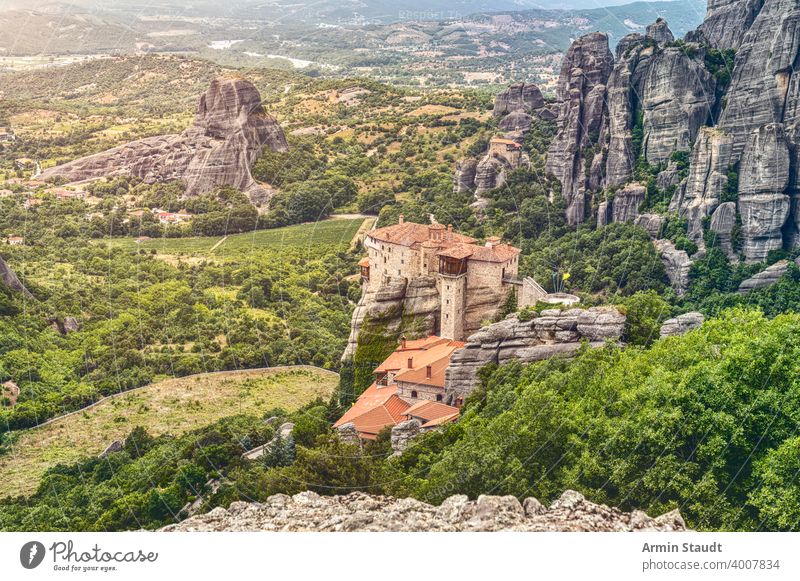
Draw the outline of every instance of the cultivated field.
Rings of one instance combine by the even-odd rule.
[[[330,219],[314,223],[297,225],[274,229],[262,230],[227,236],[152,239],[138,244],[131,237],[108,239],[104,240],[107,244],[132,250],[137,248],[154,249],[160,254],[175,255],[211,255],[223,259],[226,255],[244,253],[261,248],[269,248],[278,250],[289,247],[309,247],[323,245],[342,245],[349,244],[364,222],[364,217],[351,219]]]
[[[167,380],[109,398],[90,409],[57,419],[41,427],[24,431],[9,454],[0,457],[0,477],[3,483],[0,496],[32,493],[48,468],[60,463],[70,463],[86,456],[100,454],[112,441],[123,439],[135,426],[144,426],[151,435],[168,434],[177,435],[209,424],[223,417],[238,414],[261,414],[277,406],[291,412],[317,397],[329,398],[339,380],[336,373],[315,368],[299,366],[286,368],[260,369],[202,374]]]

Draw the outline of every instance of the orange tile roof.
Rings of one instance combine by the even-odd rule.
[[[410,341],[406,341],[405,349],[401,347],[397,349],[373,371],[376,373],[383,373],[389,371],[394,371],[404,369],[409,369],[408,364],[408,359],[412,358],[412,367],[416,367],[419,361],[421,356],[434,346],[450,342],[450,340],[432,335],[424,339]]]
[[[358,262],[358,266],[363,267],[368,267],[369,265],[369,259],[368,257],[364,257]]]
[[[392,243],[415,248],[428,240],[439,247],[448,247],[455,244],[467,243],[467,244],[476,242],[473,238],[454,232],[445,230],[442,225],[424,225],[411,222],[404,222],[370,231],[368,237],[378,241]],[[441,241],[431,240],[430,233],[432,229],[439,231],[442,237]]]
[[[423,427],[429,427],[450,421],[458,417],[460,413],[459,409],[439,402],[429,401],[420,401],[404,411],[403,416],[410,418],[412,417],[424,420]]]
[[[397,386],[378,387],[374,382],[358,399],[348,411],[335,423],[334,428],[347,423],[353,423],[361,436],[372,440],[385,426],[394,425],[403,420],[403,412],[411,406],[396,395]]]
[[[508,244],[498,244],[491,246],[482,246],[471,244],[461,244],[437,252],[437,256],[442,256],[459,259],[468,258],[471,260],[475,260],[487,262],[506,262],[515,256],[520,254],[521,250]]]
[[[500,137],[495,137],[490,140],[493,143],[499,143],[509,145],[513,145],[517,147],[521,147],[520,143],[511,139],[504,138]]]
[[[463,347],[465,343],[456,341],[447,341],[420,352],[412,361],[412,368],[408,368],[406,360],[405,370],[399,372],[394,378],[396,382],[400,381],[414,384],[427,385],[444,388],[445,372],[454,351]],[[427,366],[431,366],[431,377],[427,376]]]

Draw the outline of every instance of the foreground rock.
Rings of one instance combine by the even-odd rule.
[[[613,307],[593,307],[588,309],[574,308],[562,311],[555,309],[543,310],[540,315],[528,321],[520,321],[517,315],[511,315],[506,319],[482,329],[468,338],[465,347],[454,352],[446,371],[445,386],[445,402],[452,405],[459,400],[463,400],[477,385],[477,372],[488,363],[504,364],[514,360],[527,364],[557,356],[572,356],[586,340],[592,346],[601,346],[607,341],[619,341],[623,334],[626,317]]]
[[[277,151],[284,151],[288,148],[285,136],[278,122],[263,109],[259,92],[251,82],[240,78],[222,78],[214,81],[199,101],[194,123],[181,134],[151,137],[128,143],[110,150],[45,170],[40,179],[60,177],[72,181],[77,181],[130,174],[148,183],[183,179],[186,185],[186,194],[191,196],[210,191],[220,186],[231,186],[248,193],[252,199],[261,199],[261,189],[253,179],[250,169],[265,146]]]
[[[180,523],[163,527],[163,532],[192,531],[312,531],[335,532],[422,531],[435,532],[478,531],[583,531],[606,532],[647,531],[672,532],[686,530],[685,523],[677,510],[653,519],[641,511],[626,512],[589,502],[576,491],[567,491],[547,508],[532,497],[521,503],[513,496],[481,496],[473,502],[464,495],[451,496],[438,507],[409,498],[401,499],[357,493],[340,496],[323,497],[311,492],[304,492],[291,497],[279,494],[270,497],[262,504],[233,502],[228,510],[218,507],[207,514],[192,517]]]

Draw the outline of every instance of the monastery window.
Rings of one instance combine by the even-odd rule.
[[[413,398],[417,398],[418,396],[418,394],[416,390],[412,390],[411,393],[411,397]]]
[[[441,402],[443,398],[442,394],[437,394],[436,396],[436,400],[437,402]]]
[[[401,271],[399,268],[397,272],[398,274],[399,277],[401,275]]]

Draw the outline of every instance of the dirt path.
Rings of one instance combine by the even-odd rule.
[[[351,241],[350,246],[351,250],[356,248],[363,240],[367,233],[373,229],[377,220],[377,217],[365,217],[364,221],[359,229],[356,233]]]

